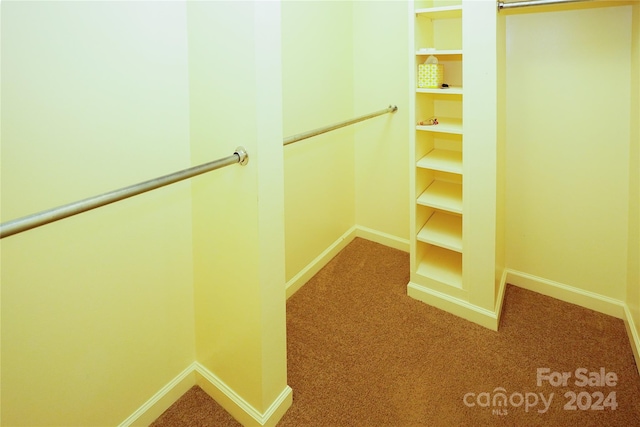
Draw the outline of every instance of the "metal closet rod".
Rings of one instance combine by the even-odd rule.
[[[395,113],[399,107],[390,105],[389,107],[372,113],[360,116],[353,119],[337,123],[333,125],[327,126],[306,132],[283,138],[283,144],[284,146],[309,138],[347,126],[372,118],[389,113]]]
[[[244,147],[238,147],[233,155],[207,163],[126,187],[30,215],[16,219],[0,224],[0,239],[47,224],[125,199],[205,173],[236,163],[243,165],[248,163],[248,155]],[[397,111],[397,106],[389,106],[388,108],[329,126],[285,138],[282,145],[286,145],[324,133],[362,121],[387,113],[393,113]]]
[[[243,165],[248,164],[248,155],[244,147],[238,147],[233,155],[166,175],[116,190],[30,215],[0,224],[0,239],[78,214],[168,185],[236,163]]]
[[[558,4],[578,2],[591,1],[593,0],[531,0],[527,1],[520,1],[508,2],[498,1],[498,10],[516,8],[532,6],[537,6]]]

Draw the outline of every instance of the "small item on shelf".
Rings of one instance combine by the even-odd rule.
[[[418,122],[418,125],[423,126],[427,126],[436,125],[438,124],[438,120],[435,116],[430,118],[429,119]]]
[[[449,85],[445,83],[444,82],[441,86],[442,89],[448,89],[449,87]]]
[[[444,68],[442,64],[438,64],[438,60],[434,55],[430,55],[423,64],[418,64],[418,88],[438,88],[442,85],[444,73]]]

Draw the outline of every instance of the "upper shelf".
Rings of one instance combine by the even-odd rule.
[[[428,8],[423,8],[415,10],[416,15],[420,17],[426,17],[432,19],[443,19],[458,18],[462,17],[462,5],[454,5],[452,6],[447,6]]]
[[[442,95],[462,95],[463,91],[462,87],[455,86],[451,86],[448,88],[416,88],[416,92],[419,93],[439,94]]]
[[[450,50],[426,50],[428,51],[421,50],[417,50],[416,53],[417,56],[426,56],[431,55],[435,56],[444,55],[462,55],[464,50],[460,49],[452,49]]]

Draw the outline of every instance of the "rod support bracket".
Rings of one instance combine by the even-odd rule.
[[[245,148],[241,146],[239,146],[233,154],[238,156],[239,160],[238,161],[239,164],[243,166],[247,164],[249,160],[249,156]]]
[[[389,108],[391,108],[391,113],[395,113],[398,109],[398,107],[394,105],[389,105]]]

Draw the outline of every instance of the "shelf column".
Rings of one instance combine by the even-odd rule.
[[[499,84],[504,84],[503,63],[504,51],[499,47],[503,45],[504,22],[499,22],[503,17],[497,14],[493,3],[464,0],[465,24],[463,30],[463,41],[465,48],[465,66],[463,72],[465,95],[463,114],[465,118],[465,144],[463,168],[465,183],[463,190],[464,215],[463,228],[465,254],[462,270],[473,273],[464,276],[464,287],[470,291],[469,303],[493,311],[496,307],[499,286],[504,268],[502,235],[497,218],[502,216],[503,192],[498,184],[498,177],[503,167],[501,157],[504,144],[504,115],[502,109],[504,92],[499,89]]]

